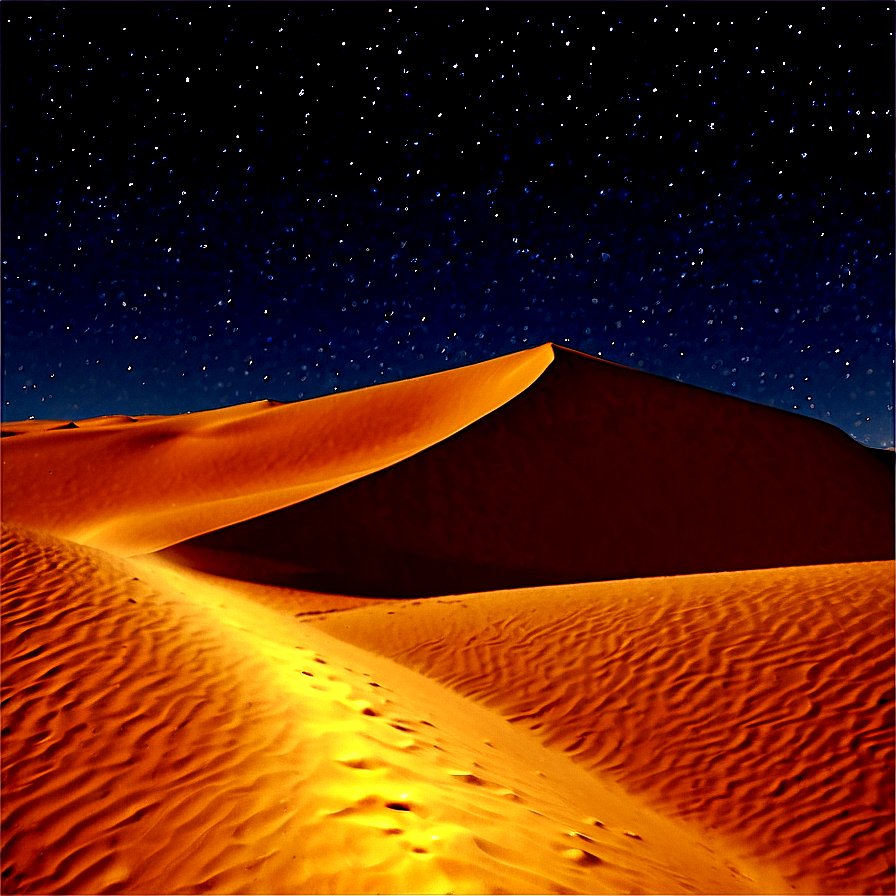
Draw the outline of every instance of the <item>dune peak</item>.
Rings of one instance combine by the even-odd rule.
[[[2,508],[3,792],[0,859],[5,890],[27,892],[523,892],[884,893],[893,891],[893,452],[871,452],[826,424],[680,383],[550,343],[466,367],[295,403],[263,400],[192,414],[4,424]]]

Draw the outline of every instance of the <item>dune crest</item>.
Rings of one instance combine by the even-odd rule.
[[[447,437],[504,404],[531,384],[552,360],[551,346],[544,346],[462,368],[292,404],[264,401],[173,417],[99,417],[73,428],[63,426],[42,441],[36,455],[32,433],[43,433],[40,420],[3,425],[20,434],[3,442],[3,517],[116,553],[133,555],[163,548],[192,536],[299,502],[395,463]],[[42,501],[33,501],[34,490],[41,490]]]
[[[295,404],[265,401],[178,417],[116,417],[4,424],[0,593],[3,725],[0,876],[3,892],[426,893],[892,893],[894,885],[894,502],[892,458],[867,450],[829,426],[547,345],[466,368]]]
[[[170,549],[170,557],[215,573],[315,590],[376,596],[413,596],[481,591],[543,584],[879,559],[893,556],[893,482],[885,467],[840,431],[822,423],[611,364],[551,345],[553,360],[533,382],[510,401],[447,438],[399,462],[290,507],[192,538]]]

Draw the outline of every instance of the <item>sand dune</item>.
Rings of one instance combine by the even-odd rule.
[[[589,892],[754,892],[757,885],[774,892],[783,882],[751,860],[722,852],[697,829],[669,821],[637,800],[514,731],[501,719],[387,659],[354,649],[290,617],[192,578],[189,592],[177,592],[153,568],[127,563],[89,548],[9,527],[4,529],[4,662],[3,879],[5,892]]]
[[[553,346],[553,360],[533,383],[512,400],[448,438],[372,474],[298,504],[188,540],[175,548],[171,556],[209,571],[318,590],[371,595],[422,596],[544,584],[888,558],[893,555],[893,478],[869,453],[832,426],[651,376]]]
[[[893,563],[880,562],[685,576],[498,592],[334,613],[317,624],[330,633],[409,666],[482,703],[603,776],[607,775],[680,817],[742,839],[785,871],[791,883],[813,881],[819,892],[880,892],[892,887],[894,741],[893,736]]]
[[[531,351],[429,376],[294,404],[264,401],[176,417],[115,417],[58,427],[44,434],[38,421],[4,425],[4,430],[17,435],[3,441],[3,516],[120,554],[137,554],[152,551],[201,533],[301,501],[388,466],[447,437],[511,399],[534,380],[552,360],[550,345]],[[35,451],[32,433],[41,433],[40,449]]]
[[[668,381],[549,345],[463,369],[296,404],[264,402],[182,416],[4,423],[2,449],[2,891],[49,893],[377,893],[885,893],[894,891],[893,466],[826,425]]]

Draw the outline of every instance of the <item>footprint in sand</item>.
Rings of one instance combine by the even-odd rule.
[[[415,729],[407,726],[406,724],[402,724],[401,720],[394,722],[390,723],[391,727],[399,731],[406,733],[416,733]]]
[[[571,837],[580,839],[590,843],[596,842],[593,839],[582,833],[577,831],[569,831],[568,834]]]
[[[358,770],[371,771],[385,767],[385,764],[377,760],[368,757],[356,756],[350,756],[335,760],[335,761],[350,768]]]
[[[448,774],[456,780],[476,786],[487,786],[489,782],[472,773],[463,771],[453,771]]]
[[[562,855],[567,859],[579,865],[590,866],[599,864],[603,861],[599,857],[585,850],[577,848],[570,848],[562,851]]]
[[[354,800],[352,804],[326,813],[331,818],[337,818],[369,813],[384,808],[396,812],[408,812],[422,817],[425,813],[421,812],[418,807],[402,796],[395,800],[385,800],[382,796],[375,794],[370,794],[364,797]],[[390,827],[389,833],[402,833],[403,831],[397,828],[393,831]]]

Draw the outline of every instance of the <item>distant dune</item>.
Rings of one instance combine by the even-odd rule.
[[[489,413],[530,385],[551,361],[550,347],[430,376],[293,404],[264,401],[176,417],[112,417],[80,422],[77,427],[54,421],[52,438],[41,438],[40,454],[34,454],[33,439],[44,427],[37,421],[3,425],[8,433],[22,433],[3,441],[4,471],[15,469],[17,476],[8,475],[2,497],[4,515],[104,549],[130,555],[152,551],[215,529],[302,501],[398,462],[455,433]]]
[[[293,404],[262,402],[177,417],[130,417],[4,423],[2,447],[2,891],[40,893],[886,893],[894,891],[894,485],[892,464],[825,424],[635,371],[550,344],[457,370]]]
[[[887,558],[894,549],[892,478],[859,446],[835,428],[800,417],[651,376],[553,346],[533,350],[532,355],[552,355],[542,374],[522,391],[451,436],[386,467],[309,500],[182,542],[171,555],[209,571],[310,589],[383,596],[417,596],[558,583]],[[439,386],[453,388],[447,377]]]

